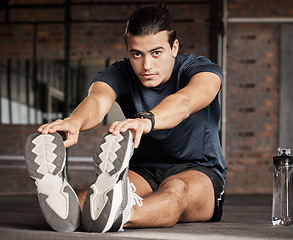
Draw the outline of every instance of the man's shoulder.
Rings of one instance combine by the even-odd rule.
[[[193,53],[191,54],[186,55],[182,54],[178,54],[177,56],[177,60],[179,64],[180,63],[182,64],[186,62],[193,62],[193,63],[205,61],[206,62],[210,62],[210,60],[203,56],[197,55]]]
[[[211,61],[205,57],[204,56],[200,56],[192,53],[192,54],[187,55],[179,54],[177,55],[176,60],[175,68],[180,69],[179,71],[181,71],[185,69],[196,68],[201,65],[204,64],[211,63]]]
[[[113,63],[108,67],[104,68],[101,72],[101,73],[106,74],[112,76],[117,76],[121,77],[122,76],[126,76],[126,78],[128,78],[132,76],[133,70],[130,62],[128,58],[127,60],[125,57],[125,59],[117,61],[116,61]]]
[[[186,58],[187,59],[191,56],[195,54],[183,55],[185,54],[178,54],[176,57],[176,59],[180,66],[185,60],[186,62]]]
[[[212,72],[220,76],[221,80],[223,77],[222,71],[219,65],[213,62],[207,58],[206,57],[194,54],[184,55],[181,54],[177,56],[176,62],[176,66],[174,66],[178,69],[178,73],[180,76],[184,76],[188,80],[194,75],[201,72]]]
[[[132,68],[130,63],[129,59],[125,58],[122,60],[116,61],[112,64],[111,64],[110,68],[126,69]]]

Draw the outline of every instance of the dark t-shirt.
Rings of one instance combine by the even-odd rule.
[[[139,147],[135,150],[132,158],[130,164],[134,166],[138,165],[159,168],[167,168],[175,164],[182,163],[191,162],[201,166],[208,167],[215,171],[224,181],[227,169],[221,148],[218,133],[218,125],[220,114],[220,109],[218,101],[218,95],[212,103],[205,108],[192,114],[178,125],[171,129],[154,131],[143,135]],[[191,77],[200,72],[211,72],[217,74],[223,82],[223,74],[220,67],[204,57],[192,54],[190,55],[178,55],[175,59],[174,69],[170,78],[168,81],[154,88],[147,88],[142,85],[139,79],[134,72],[130,63],[129,59],[117,62],[97,74],[93,81],[101,81],[106,83],[112,87],[116,94],[116,101],[120,106],[126,118],[133,118],[136,113],[143,111],[149,111],[161,102],[165,98],[183,88],[188,84]]]

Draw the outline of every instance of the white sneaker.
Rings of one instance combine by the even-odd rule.
[[[27,167],[30,175],[35,181],[37,188],[38,197],[41,209],[44,216],[49,225],[55,230],[61,232],[73,232],[80,224],[80,219],[81,211],[77,195],[67,181],[65,174],[65,162],[66,153],[61,136],[57,132],[50,134],[44,134],[36,133],[29,136],[26,143],[25,152],[25,158]]]
[[[112,228],[108,231],[116,232],[119,231],[123,231],[123,227],[129,220],[131,216],[131,211],[134,205],[141,207],[143,203],[143,198],[140,197],[136,192],[136,188],[132,182],[131,184],[127,178],[127,194],[129,195],[125,196],[126,201],[126,205],[124,209],[118,213],[117,211],[117,217],[113,224]]]
[[[96,232],[106,232],[110,230],[117,231],[120,229],[123,222],[123,213],[127,206],[132,204],[132,198],[128,196],[131,189],[129,191],[128,171],[129,161],[133,153],[133,138],[131,132],[128,131],[115,136],[109,133],[105,134],[100,142],[96,145],[94,156],[94,163],[97,173],[96,183],[92,184],[85,200],[82,215],[82,221],[83,225],[87,231]]]

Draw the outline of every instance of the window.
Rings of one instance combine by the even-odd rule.
[[[40,60],[35,63],[31,60],[11,59],[1,61],[0,76],[0,98],[1,102],[0,107],[0,124],[41,124],[45,122],[49,122],[63,117],[64,89],[64,62],[61,60]],[[70,110],[76,107],[85,95],[84,89],[88,88],[88,80],[85,81],[86,78],[93,79],[88,77],[85,70],[87,66],[82,66],[81,62],[72,62],[72,66],[70,70],[71,74],[68,93],[69,96]]]

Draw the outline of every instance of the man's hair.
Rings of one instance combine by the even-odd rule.
[[[147,35],[156,34],[162,31],[168,31],[168,41],[171,47],[171,49],[176,38],[176,32],[174,26],[174,21],[169,11],[166,7],[166,3],[159,2],[154,4],[154,5],[143,7],[137,10],[131,14],[127,22],[124,37],[127,46],[127,38],[129,33],[130,33],[136,36],[143,36]]]

